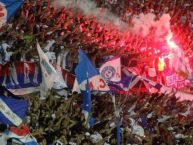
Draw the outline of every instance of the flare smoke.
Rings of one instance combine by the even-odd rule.
[[[55,0],[54,3],[56,6],[60,7],[65,6],[67,8],[71,8],[76,10],[78,9],[82,11],[84,15],[89,16],[93,16],[97,18],[99,22],[103,23],[109,21],[116,26],[121,29],[126,28],[126,23],[125,23],[117,16],[108,10],[106,9],[101,10],[103,9],[97,7],[95,2],[94,2],[87,0],[76,0],[78,1],[72,0]]]

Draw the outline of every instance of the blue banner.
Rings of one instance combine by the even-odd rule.
[[[6,97],[2,95],[0,95],[0,122],[4,123],[5,124],[13,125],[18,126],[22,123],[22,121],[24,118],[26,114],[28,107],[28,101],[19,99],[14,99],[10,97]]]

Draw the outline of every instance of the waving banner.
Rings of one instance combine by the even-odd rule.
[[[105,81],[99,74],[99,73],[84,52],[80,49],[79,52],[79,62],[75,70],[77,81],[82,94],[83,100],[82,110],[85,115],[86,121],[86,125],[90,125],[88,127],[92,126],[92,120],[90,115],[91,111],[91,91],[109,91],[109,88]],[[89,117],[91,119],[88,121]]]
[[[109,91],[109,88],[104,79],[102,78],[97,70],[88,58],[85,53],[81,50],[79,52],[79,64],[77,66],[75,71],[77,79],[80,89],[85,91],[86,89],[87,79],[88,79],[91,92],[92,91]]]
[[[32,62],[16,62],[14,63],[8,63],[4,65],[0,65],[0,82],[2,85],[3,86],[14,94],[17,95],[22,95],[27,94],[33,92],[39,91],[39,86],[42,80],[41,72],[39,67],[36,63]]]

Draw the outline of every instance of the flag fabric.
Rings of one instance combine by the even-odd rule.
[[[8,134],[7,132],[3,132],[0,137],[0,145],[8,145],[8,141],[7,140],[9,139]]]
[[[42,83],[42,75],[41,70],[39,64],[32,62],[19,61],[17,62],[11,63],[7,63],[4,65],[0,65],[0,82],[2,85],[3,86],[15,95],[25,95],[31,93],[40,91],[40,86]],[[56,66],[57,69],[56,70],[57,76],[55,80],[54,79],[53,88],[56,90],[60,90],[69,87],[69,88],[73,88],[75,77],[76,76],[72,74],[66,70],[64,70],[60,67]],[[67,79],[65,83],[64,79]],[[66,83],[67,81],[68,85]]]
[[[66,69],[62,69],[62,74],[65,82],[68,88],[72,90],[72,94],[74,92],[76,92],[80,94],[81,93],[77,80],[75,75],[70,72]]]
[[[7,63],[4,65],[0,65],[0,82],[2,85],[3,86],[15,95],[23,95],[39,91],[39,86],[42,81],[42,78],[40,69],[38,65],[33,62],[23,62],[20,61],[12,63]]]
[[[112,91],[116,93],[124,94],[128,94],[128,91],[134,87],[140,82],[143,82],[143,85],[147,88],[144,90],[153,90],[153,89],[157,90],[157,91],[165,94],[169,94],[169,93],[173,92],[177,99],[178,97],[179,101],[188,100],[192,101],[193,99],[193,95],[191,94],[180,91],[177,91],[177,90],[170,87],[165,86],[159,83],[153,81],[142,76],[138,75],[136,75],[136,73],[131,71],[126,68],[123,68],[122,71],[122,78],[120,82],[118,83],[109,83],[109,85]]]
[[[9,138],[13,139],[18,142],[26,145],[38,145],[38,144],[35,138],[30,134],[29,129],[29,128],[25,126],[26,127],[23,127],[20,129],[21,128],[11,127],[10,130],[6,131],[6,133],[8,137]]]
[[[126,90],[127,91],[135,86],[140,80],[141,79],[137,76],[139,75],[136,75],[130,72],[125,68],[122,69],[123,74],[122,72],[123,76],[122,79],[120,83],[123,85],[125,91]]]
[[[64,80],[62,73],[62,68],[60,66],[56,66],[57,77],[56,80],[54,80],[53,88],[57,90],[61,90],[62,89],[67,88],[67,85],[65,81]]]
[[[37,48],[39,56],[41,70],[42,76],[42,82],[40,86],[41,97],[45,97],[45,94],[46,96],[48,90],[50,90],[53,86],[54,82],[57,78],[57,73],[55,69],[50,63],[48,58],[45,54],[40,47],[39,43],[37,43]]]
[[[66,69],[62,69],[62,75],[66,84],[68,88],[72,89],[74,85],[76,76]]]
[[[79,95],[81,93],[77,80],[78,79],[75,79],[73,87],[72,92],[77,92]]]
[[[28,108],[28,102],[26,100],[14,99],[10,97],[6,97],[2,95],[0,95],[0,122],[4,123],[5,124],[13,125],[18,126],[22,123],[22,119],[24,119],[26,112]]]
[[[124,67],[121,71],[121,81],[117,83],[110,82],[109,84],[110,88],[114,93],[127,94],[129,90],[136,86],[138,86],[136,85],[140,82],[140,78],[138,76],[127,70],[128,69]]]
[[[175,96],[175,97],[179,99],[179,101],[189,100],[192,101],[193,99],[193,95],[191,94],[180,91],[177,91],[176,89],[169,87],[163,85],[159,83],[157,83],[142,76],[138,76],[140,79],[141,80],[148,84],[150,86],[156,89],[158,89],[156,90],[162,93],[167,94],[173,93]]]
[[[75,70],[77,81],[82,94],[83,100],[83,104],[82,109],[86,119],[86,125],[89,125],[89,119],[93,117],[90,116],[91,110],[91,91],[109,91],[109,88],[106,83],[103,79],[99,74],[99,73],[94,66],[90,61],[84,52],[80,49],[79,52],[79,62]]]
[[[6,23],[16,12],[22,5],[23,4],[23,0],[0,0],[0,27]]]
[[[114,57],[112,58],[107,61],[101,66],[99,70],[101,75],[106,81],[117,82],[121,81],[121,64],[120,57]]]
[[[172,73],[171,75],[165,75],[165,81],[166,83],[165,84],[166,86],[178,89],[180,89],[184,88],[187,84],[187,79],[181,76],[176,73]]]
[[[57,76],[57,77],[54,81],[53,87],[52,87],[55,92],[61,97],[62,96],[63,97],[67,97],[68,95],[68,90],[67,89],[68,87],[65,81],[64,82],[64,78],[62,72],[62,68],[60,66],[56,65],[55,68],[56,68]]]
[[[27,125],[23,124],[19,127],[20,128],[12,126],[8,129],[12,132],[13,132],[19,136],[25,136],[25,135],[30,133],[29,128]]]
[[[90,119],[91,115],[90,116],[91,110],[91,104],[92,106],[91,101],[91,93],[88,80],[87,78],[86,91],[82,91],[82,95],[83,99],[82,100],[83,104],[82,105],[82,112],[84,113],[86,120],[86,125],[90,124],[89,123],[89,120],[87,119]]]
[[[79,52],[79,62],[75,70],[76,77],[80,88],[80,90],[84,90],[85,92],[86,88],[87,78],[88,78],[90,90],[93,91],[108,91],[110,90],[104,79],[100,76],[98,71],[97,70],[91,62],[84,52],[80,49]]]
[[[150,93],[155,93],[159,91],[160,91],[160,90],[162,86],[160,83],[157,83],[153,81],[142,76],[137,76],[141,79],[140,80],[144,82],[144,84]]]

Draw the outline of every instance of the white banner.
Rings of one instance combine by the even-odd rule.
[[[45,54],[40,47],[39,43],[37,43],[37,48],[39,56],[41,69],[42,75],[42,83],[40,87],[41,91],[40,89],[41,93],[41,96],[45,96],[48,90],[52,88],[53,86],[54,81],[57,79],[57,73],[53,66],[50,63],[48,58]]]

